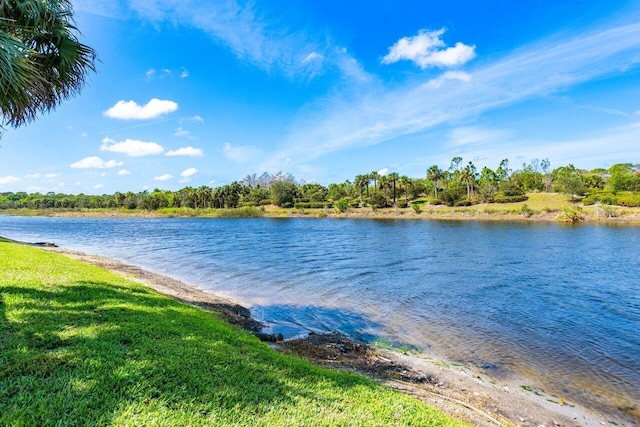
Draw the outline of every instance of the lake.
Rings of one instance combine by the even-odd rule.
[[[26,241],[53,241],[63,247],[111,257],[196,284],[249,305],[254,316],[268,324],[271,330],[292,337],[310,332],[338,331],[367,341],[412,348],[448,360],[472,366],[495,379],[517,377],[525,384],[540,387],[567,400],[574,400],[598,409],[637,407],[640,397],[640,227],[587,225],[571,226],[549,223],[453,221],[286,219],[115,219],[10,217],[0,215],[0,236]]]

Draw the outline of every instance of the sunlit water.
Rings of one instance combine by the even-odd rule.
[[[277,219],[89,219],[0,217],[0,235],[24,241],[53,241],[64,247],[120,259],[231,296],[251,306],[254,316],[270,325],[272,330],[290,337],[312,331],[337,331],[366,340],[413,346],[425,352],[473,366],[495,377],[524,377],[540,387],[597,408],[636,408],[640,397],[640,227],[586,226],[571,227],[544,223]]]

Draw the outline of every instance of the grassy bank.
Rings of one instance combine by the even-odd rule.
[[[178,303],[143,286],[102,269],[34,248],[0,240],[0,425],[235,425],[458,425],[454,421],[410,397],[394,392],[360,376],[318,368],[304,361],[275,352],[252,336],[223,322],[213,313]]]

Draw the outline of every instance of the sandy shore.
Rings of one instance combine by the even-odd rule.
[[[521,382],[492,381],[484,375],[462,366],[431,358],[423,354],[405,354],[372,347],[337,334],[322,334],[270,344],[275,349],[309,359],[316,364],[355,371],[371,377],[393,388],[409,394],[461,420],[480,426],[505,425],[532,426],[595,426],[608,425],[633,426],[633,422],[590,410],[543,393],[538,390],[526,390],[520,386]],[[262,325],[250,317],[250,310],[242,306],[239,302],[220,297],[198,286],[186,284],[178,280],[112,259],[54,247],[44,247],[49,250],[102,267],[142,283],[163,294],[182,302],[219,312],[231,323],[252,332],[260,332]]]

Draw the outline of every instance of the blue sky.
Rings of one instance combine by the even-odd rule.
[[[431,164],[447,167],[451,158],[457,156],[494,169],[506,157],[514,170],[534,158],[549,158],[552,168],[569,163],[589,169],[621,162],[640,162],[640,1],[447,1],[320,1],[76,0],[74,4],[82,41],[97,50],[100,62],[81,94],[65,102],[55,111],[20,129],[7,129],[0,143],[0,191],[56,192],[93,194],[225,184],[253,173],[285,171],[307,182],[340,182],[373,170],[422,178]]]

